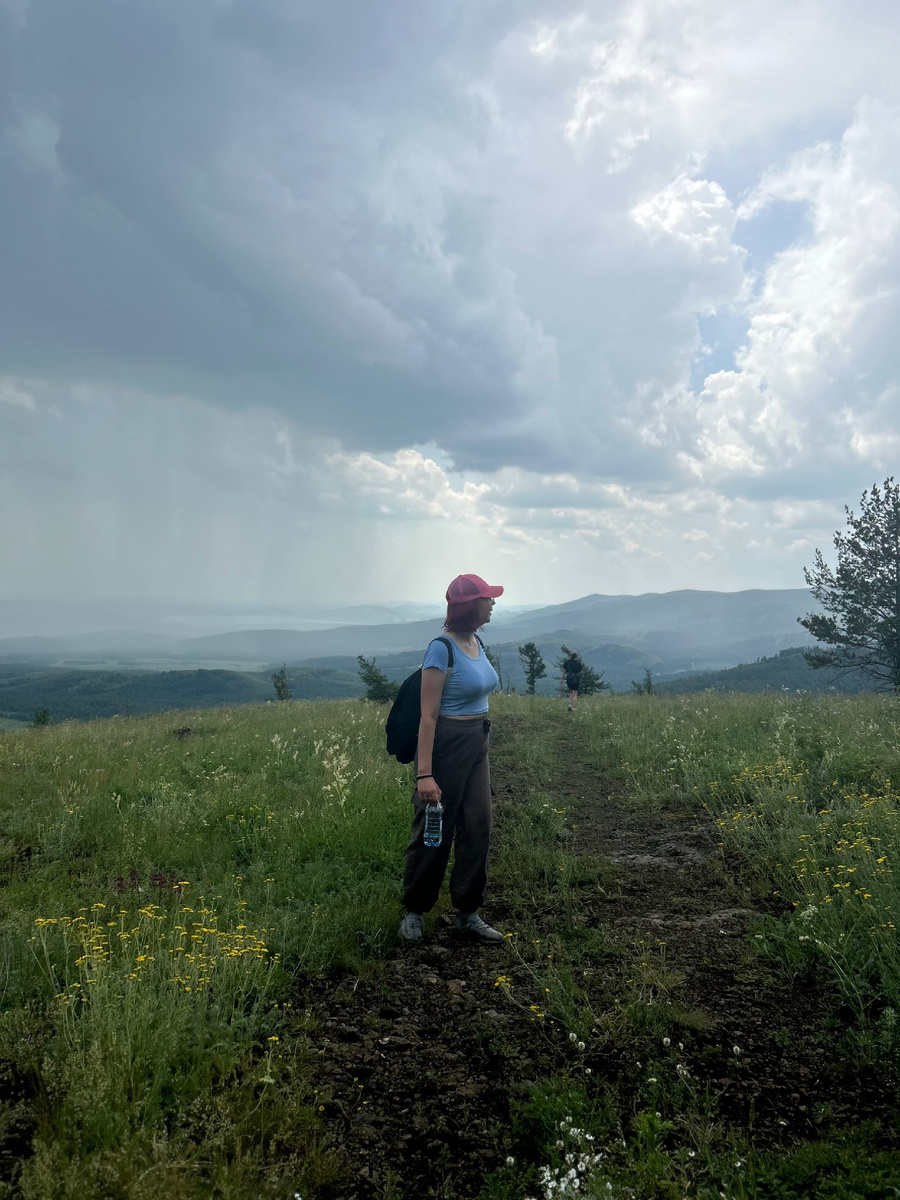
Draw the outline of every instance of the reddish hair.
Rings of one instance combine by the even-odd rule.
[[[472,633],[484,623],[480,618],[479,597],[462,603],[447,603],[447,614],[444,624],[445,632]]]

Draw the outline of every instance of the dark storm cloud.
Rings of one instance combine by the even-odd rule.
[[[527,5],[208,3],[48,2],[32,3],[17,23],[5,9],[2,114],[0,372],[124,380],[236,404],[274,403],[315,431],[339,432],[348,445],[388,446],[447,434],[466,414],[517,412],[523,401],[510,381],[518,363],[507,337],[461,309],[434,277],[434,256],[460,259],[456,287],[476,307],[493,286],[495,271],[483,254],[493,218],[490,200],[463,194],[454,200],[452,179],[436,186],[435,196],[449,195],[446,214],[428,214],[447,244],[424,248],[407,212],[392,216],[390,199],[374,206],[368,192],[409,131],[436,141],[477,142],[484,115],[465,88],[507,23]]]

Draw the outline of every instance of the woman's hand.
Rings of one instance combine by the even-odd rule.
[[[420,799],[426,804],[439,802],[441,798],[441,790],[433,776],[418,780],[416,786],[416,792]]]

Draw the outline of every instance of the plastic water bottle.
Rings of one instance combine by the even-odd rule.
[[[424,844],[430,847],[436,847],[441,845],[442,837],[442,821],[443,811],[442,804],[439,802],[427,804],[425,811]]]

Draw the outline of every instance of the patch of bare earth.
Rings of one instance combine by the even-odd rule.
[[[717,1117],[741,1128],[760,1149],[815,1137],[822,1119],[833,1125],[878,1113],[877,1090],[835,1050],[841,1029],[825,1033],[835,1010],[836,996],[811,981],[792,981],[754,955],[747,929],[762,913],[743,903],[720,852],[715,824],[703,810],[634,807],[623,784],[568,769],[555,794],[572,815],[567,849],[576,857],[612,862],[603,883],[580,888],[563,906],[533,915],[539,931],[602,928],[614,954],[584,962],[583,985],[598,1013],[627,995],[636,964],[650,960],[665,977],[665,995],[683,1023],[685,1051],[694,1078],[714,1099]],[[572,1050],[561,1027],[535,1020],[527,1002],[539,999],[532,974],[509,946],[493,949],[461,943],[440,920],[419,946],[398,943],[381,970],[368,978],[345,977],[312,985],[301,999],[316,1014],[319,1100],[331,1139],[342,1151],[346,1169],[334,1199],[434,1196],[472,1200],[508,1152],[510,1099],[560,1068]],[[614,1085],[626,1105],[635,1075],[634,1050],[625,1039],[583,1059],[597,1081]],[[505,931],[510,910],[500,895],[485,908],[485,917]],[[493,771],[499,804],[516,802],[515,784]],[[496,982],[501,973],[510,980],[514,1004]]]
[[[776,1146],[815,1137],[827,1102],[830,1122],[844,1114],[875,1115],[878,1106],[871,1080],[861,1077],[836,1050],[841,1028],[826,1032],[836,1014],[837,998],[831,990],[808,978],[793,980],[754,954],[749,929],[765,915],[778,911],[771,900],[748,907],[734,878],[739,878],[741,865],[723,860],[716,823],[703,808],[635,808],[623,783],[584,776],[569,779],[569,794],[580,802],[573,832],[573,853],[604,856],[619,868],[619,883],[602,897],[587,897],[581,907],[583,920],[607,926],[612,940],[633,947],[632,964],[647,955],[666,970],[672,999],[681,1013],[698,1081],[708,1083],[717,1100],[717,1114],[751,1134],[757,1147]]]

